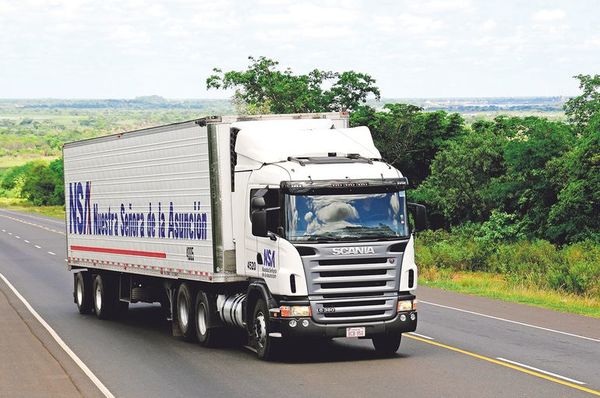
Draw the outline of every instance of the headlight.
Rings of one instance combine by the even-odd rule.
[[[280,306],[280,313],[281,317],[311,317],[311,306]]]
[[[411,300],[399,300],[397,306],[397,310],[398,312],[409,311],[413,310],[413,301]]]

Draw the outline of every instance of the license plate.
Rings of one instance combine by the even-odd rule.
[[[346,337],[350,338],[365,337],[366,333],[365,331],[365,327],[348,327],[350,328],[346,328]]]

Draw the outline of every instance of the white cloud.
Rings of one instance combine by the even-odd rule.
[[[566,12],[561,9],[543,9],[534,13],[531,17],[533,21],[540,22],[553,22],[563,20],[566,16]]]
[[[497,26],[497,25],[496,21],[492,19],[487,19],[480,27],[481,31],[488,32],[493,31]]]

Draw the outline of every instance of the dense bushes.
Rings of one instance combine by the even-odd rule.
[[[600,247],[593,242],[587,241],[576,243],[559,248],[545,240],[536,240],[502,241],[491,244],[496,238],[482,227],[477,228],[472,225],[467,228],[460,228],[449,232],[441,230],[422,232],[417,239],[417,263],[424,269],[432,268],[456,271],[479,271],[504,274],[512,284],[553,290],[600,298]]]
[[[64,197],[63,164],[62,159],[57,159],[49,163],[40,161],[35,161],[29,162],[21,166],[11,168],[4,172],[0,177],[0,196],[26,199],[32,204],[37,206],[48,205],[64,205]]]

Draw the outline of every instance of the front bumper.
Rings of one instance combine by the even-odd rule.
[[[328,324],[316,323],[311,317],[293,318],[271,318],[272,333],[280,333],[282,338],[327,338],[346,337],[346,330],[350,327],[365,327],[365,338],[386,334],[398,334],[415,331],[417,324],[417,311],[400,312],[392,319],[384,321],[344,324]],[[293,328],[290,324],[290,320],[295,320],[296,324]],[[306,327],[304,321],[309,321]]]

